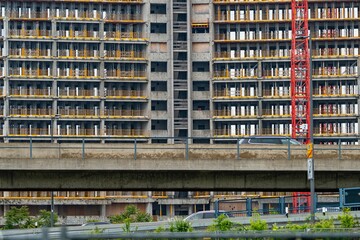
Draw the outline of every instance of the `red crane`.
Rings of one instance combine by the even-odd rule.
[[[309,36],[308,19],[308,0],[291,0],[292,14],[292,29],[291,52],[291,101],[292,131],[292,138],[295,138],[306,143],[306,144],[311,143],[310,128],[312,128],[310,120],[310,94],[312,94],[310,91],[310,70],[311,72],[310,63]],[[293,212],[308,212],[310,209],[311,198],[309,193],[305,192],[294,192],[292,200],[293,204]]]
[[[310,118],[310,62],[308,20],[308,0],[292,0],[291,4],[292,10],[292,29],[291,52],[291,95],[292,137],[308,143],[310,142]]]

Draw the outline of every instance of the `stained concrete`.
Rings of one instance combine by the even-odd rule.
[[[11,143],[0,145],[0,189],[5,190],[46,190],[50,189],[63,190],[79,189],[88,190],[102,189],[123,190],[222,190],[230,189],[243,191],[260,190],[268,191],[303,190],[308,189],[306,151],[305,146],[291,147],[289,161],[287,147],[260,146],[241,146],[240,157],[238,159],[236,145],[190,145],[188,151],[189,160],[185,160],[186,152],[185,145],[147,144],[137,144],[136,161],[134,157],[134,144],[86,144],[83,155],[82,144],[33,144],[32,155],[30,160],[30,149],[24,145]],[[336,190],[341,187],[360,187],[360,146],[347,146],[339,151],[338,146],[315,146],[315,182],[317,190]]]

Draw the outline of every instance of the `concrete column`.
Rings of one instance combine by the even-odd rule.
[[[194,213],[195,209],[194,211],[194,205],[190,204],[188,207],[188,213],[189,215],[193,213]]]
[[[358,96],[357,100],[358,108],[358,117],[357,121],[358,125],[358,133],[357,133],[359,136],[360,132],[360,59],[359,57],[357,61],[358,75],[357,81],[358,89]],[[360,137],[358,140],[358,144],[360,145]]]
[[[101,205],[100,206],[100,218],[104,221],[105,221],[107,217],[106,216],[106,206],[107,205],[103,204]]]
[[[146,202],[146,213],[150,214],[152,216],[153,209],[152,202],[148,202],[147,204]]]

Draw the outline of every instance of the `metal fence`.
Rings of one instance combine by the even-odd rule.
[[[51,151],[57,151],[59,159],[62,151],[74,151],[66,157],[87,159],[93,156],[93,151],[109,151],[126,150],[127,154],[126,158],[136,160],[142,157],[143,153],[151,151],[153,153],[167,151],[173,151],[173,158],[184,159],[198,159],[202,157],[217,156],[221,155],[227,159],[232,159],[236,160],[256,158],[261,160],[261,152],[264,156],[262,159],[270,159],[269,158],[293,160],[294,159],[306,159],[306,145],[292,145],[289,140],[286,144],[272,145],[271,144],[257,145],[247,144],[243,145],[239,143],[240,138],[207,138],[205,139],[211,141],[216,141],[216,144],[206,144],[194,143],[195,140],[200,141],[206,138],[174,138],[169,137],[149,138],[98,138],[94,139],[78,137],[12,137],[10,143],[0,143],[0,151],[5,150],[15,149],[22,150],[11,157],[14,158],[41,158],[41,154],[35,154],[35,151],[41,151],[45,149]],[[342,159],[358,159],[360,155],[360,147],[357,145],[342,145],[342,141],[340,138],[337,145],[315,145],[313,149],[315,158],[324,156],[328,159],[344,160]],[[7,158],[7,154],[0,154],[0,158]],[[173,144],[175,140],[179,142],[178,144]],[[99,144],[104,141],[108,144]],[[264,150],[268,153],[264,155]],[[205,152],[209,153],[204,155]],[[157,142],[157,144],[152,143]]]
[[[360,239],[360,231],[357,229],[308,229],[301,231],[263,231],[225,232],[164,232],[160,233],[148,232],[135,232],[129,233],[119,232],[83,231],[73,231],[63,227],[64,228],[48,229],[22,230],[0,231],[0,240],[21,240],[25,239],[40,240],[56,239],[63,240],[86,239],[166,239],[268,239],[295,239],[299,240],[304,239]]]

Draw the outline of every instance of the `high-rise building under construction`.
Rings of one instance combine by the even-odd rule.
[[[185,137],[191,137],[194,143],[212,143],[221,138],[255,135],[291,135],[290,67],[291,43],[291,0],[285,0],[65,0],[1,0],[0,5],[0,27],[1,31],[0,48],[0,93],[1,135],[5,142],[23,140],[27,137],[44,137],[42,141],[50,141],[50,137],[84,138],[104,142],[112,139],[150,137],[141,141],[175,143]],[[312,68],[314,133],[315,143],[338,143],[339,138],[346,144],[359,144],[359,109],[360,103],[359,90],[360,0],[309,0],[309,21]]]

